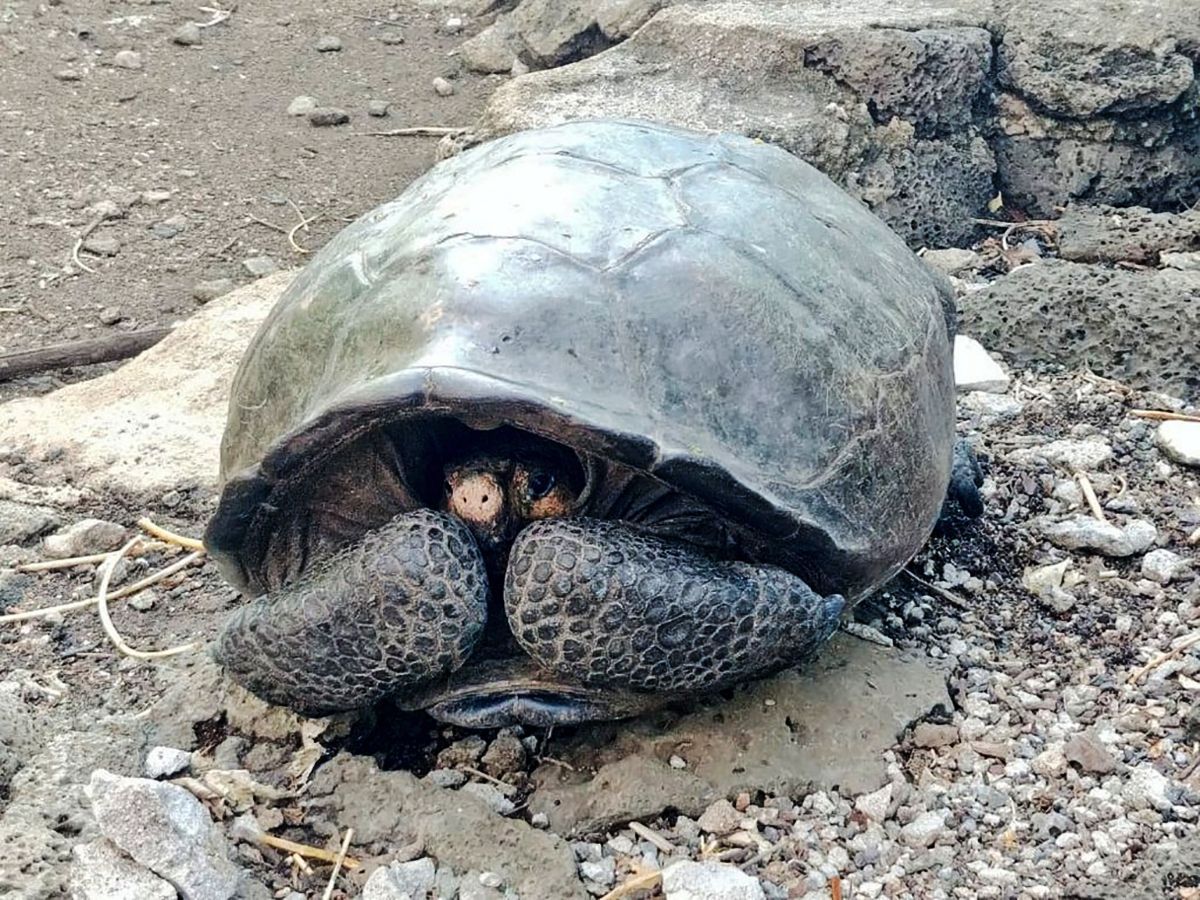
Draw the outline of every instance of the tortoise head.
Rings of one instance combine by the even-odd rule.
[[[492,447],[474,450],[451,460],[445,466],[441,509],[454,515],[468,525],[483,549],[493,552],[507,546],[526,524],[542,519],[570,516],[578,512],[587,480],[577,457],[564,449],[538,442],[509,440]]]

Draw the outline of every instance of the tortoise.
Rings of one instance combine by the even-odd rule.
[[[345,228],[304,267],[258,330],[235,375],[221,453],[222,494],[204,540],[225,578],[251,600],[234,611],[213,646],[228,675],[265,700],[314,716],[390,702],[465,726],[544,725],[621,718],[669,702],[712,693],[789,667],[818,651],[849,607],[892,577],[926,543],[950,494],[959,510],[979,510],[974,458],[956,449],[952,346],[955,304],[948,283],[917,258],[894,232],[817,170],[781,149],[740,136],[703,133],[640,120],[578,120],[500,137],[438,163],[399,196]]]

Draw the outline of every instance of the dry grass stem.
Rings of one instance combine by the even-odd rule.
[[[309,845],[294,842],[265,833],[261,833],[257,838],[260,843],[270,847],[296,855],[302,858],[306,857],[332,863],[336,862],[339,855],[326,850]],[[349,870],[354,870],[360,867],[361,863],[356,859],[349,857],[342,857],[342,866]]]
[[[166,579],[203,558],[204,554],[198,551],[192,553],[159,571],[141,580],[112,593],[107,598],[109,602],[131,596]],[[98,597],[91,597],[86,599],[44,608],[0,616],[0,624],[4,624],[45,617],[50,615],[88,608],[98,603]]]
[[[167,543],[177,545],[193,551],[205,551],[202,541],[178,534],[156,524],[148,518],[144,517],[137,520],[137,524],[139,528],[156,538]]]
[[[96,601],[98,611],[104,631],[118,651],[125,655],[135,659],[148,660],[168,657],[195,650],[200,646],[200,642],[193,642],[157,651],[143,651],[135,649],[126,643],[116,628],[110,616],[108,605],[108,588],[116,564],[143,538],[135,537],[128,542],[119,550],[113,553],[101,568],[101,580]]]
[[[933,592],[943,599],[955,606],[961,609],[970,609],[970,605],[967,601],[946,589],[939,587],[932,583],[925,580],[910,570],[906,568],[901,571],[919,585]]]
[[[324,892],[322,900],[330,900],[334,889],[337,878],[345,861],[346,856],[353,834],[353,828],[348,828],[346,832],[332,870],[329,881]]]
[[[36,562],[17,566],[16,571],[28,573],[56,570],[84,565],[92,565],[104,562],[108,556],[107,552],[82,556]]]

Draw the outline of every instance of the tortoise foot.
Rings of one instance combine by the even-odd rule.
[[[466,526],[448,515],[423,510],[401,515],[352,546],[322,562],[295,583],[243,606],[230,617],[216,643],[216,657],[234,680],[268,702],[284,705],[308,715],[321,715],[372,705],[384,696],[409,689],[452,672],[464,663],[483,633],[486,618],[488,589],[483,557]]]
[[[984,481],[983,473],[974,451],[966,440],[960,438],[955,445],[950,480],[946,496],[936,528],[938,534],[953,536],[963,531],[969,520],[980,518],[984,510],[984,503],[979,489]]]
[[[821,597],[796,576],[779,568],[715,560],[687,544],[666,540],[618,522],[578,519],[540,521],[524,529],[513,545],[505,582],[505,612],[518,643],[536,662],[565,679],[586,684],[654,691],[693,693],[722,687],[792,666],[825,642],[835,629],[845,602],[841,596]]]

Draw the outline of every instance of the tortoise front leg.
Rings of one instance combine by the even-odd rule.
[[[387,695],[415,687],[456,670],[464,663],[485,630],[488,590],[483,558],[470,532],[460,521],[442,513],[422,510],[401,515],[306,572],[297,582],[252,602],[234,612],[218,639],[215,655],[233,679],[266,701],[284,705],[308,715],[322,715],[371,705]]]
[[[797,663],[823,643],[836,629],[845,600],[840,596],[821,597],[798,577],[780,568],[715,560],[684,543],[662,539],[620,522],[558,518],[527,526],[514,543],[506,576],[505,607],[511,630],[524,650],[539,663],[561,676],[581,683],[657,691],[702,692],[771,673]]]

